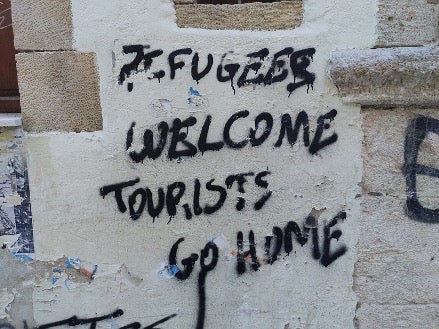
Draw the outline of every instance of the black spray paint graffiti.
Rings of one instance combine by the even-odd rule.
[[[338,229],[333,229],[339,222],[346,219],[346,213],[342,210],[328,223],[324,223],[323,231],[324,239],[322,251],[320,251],[318,229],[316,219],[310,215],[305,221],[302,232],[297,223],[293,221],[288,222],[283,232],[279,227],[273,227],[273,232],[274,236],[265,236],[265,246],[264,246],[266,257],[263,261],[271,265],[277,260],[283,244],[286,253],[289,255],[293,250],[292,239],[293,233],[298,243],[303,246],[307,243],[309,236],[309,232],[312,231],[313,249],[313,258],[320,261],[323,266],[327,267],[347,252],[347,248],[344,244],[331,253],[331,240],[335,239],[338,241],[342,234],[342,231]],[[217,245],[211,241],[207,243],[200,253],[200,257],[196,253],[192,253],[189,257],[182,259],[181,263],[184,269],[179,268],[177,262],[177,254],[180,243],[184,241],[184,238],[180,238],[172,245],[169,255],[169,265],[172,270],[176,269],[174,275],[178,280],[185,280],[189,278],[194,269],[196,261],[200,258],[200,264],[201,269],[198,278],[198,312],[196,328],[200,329],[204,328],[204,324],[206,312],[206,275],[216,267],[218,261],[219,253]],[[253,231],[249,231],[249,244],[250,248],[247,252],[243,250],[244,241],[241,230],[237,235],[237,271],[240,276],[246,271],[246,258],[251,257],[251,268],[255,271],[259,270],[261,263],[257,257],[256,250],[255,237]],[[208,265],[204,264],[211,253],[211,259]]]
[[[143,146],[141,150],[134,150],[132,146],[134,137],[134,122],[128,130],[125,146],[129,156],[136,163],[142,162],[147,158],[154,160],[160,157],[167,143],[168,132],[172,133],[170,144],[168,148],[168,159],[173,160],[185,156],[193,156],[200,152],[219,151],[226,145],[233,149],[241,149],[249,143],[253,148],[262,145],[270,136],[273,125],[273,118],[270,113],[262,112],[254,118],[254,128],[249,128],[248,137],[240,141],[232,140],[231,135],[231,128],[237,120],[245,118],[249,115],[249,111],[241,111],[234,114],[226,121],[223,131],[223,140],[214,142],[207,142],[210,126],[212,119],[210,115],[206,117],[196,145],[187,140],[187,133],[180,130],[194,126],[197,121],[195,117],[190,117],[184,120],[174,119],[170,129],[168,123],[163,121],[158,124],[159,140],[154,143],[152,130],[146,129],[143,135]],[[171,220],[176,215],[177,209],[186,190],[186,185],[182,182],[175,182],[167,186],[165,194],[165,188],[158,188],[157,198],[153,198],[153,193],[148,187],[136,189],[128,198],[128,208],[123,199],[122,193],[125,188],[131,187],[139,183],[141,179],[137,178],[129,181],[104,186],[99,190],[102,197],[114,192],[119,212],[124,213],[129,209],[130,217],[134,220],[138,219],[146,209],[153,220],[161,213],[165,206]],[[315,154],[322,149],[336,142],[338,138],[338,134],[334,133],[322,139],[323,132],[330,128],[330,124],[338,112],[334,109],[318,117],[314,137],[310,141],[310,131],[308,115],[305,111],[299,112],[294,123],[289,114],[282,115],[280,129],[277,140],[273,145],[277,148],[281,147],[284,139],[292,146],[297,142],[301,128],[303,128],[303,142],[311,154]],[[214,184],[215,179],[211,179],[205,185],[207,191],[218,193],[218,200],[215,204],[202,207],[200,203],[201,182],[195,178],[192,207],[187,203],[183,203],[186,220],[203,213],[208,215],[220,210],[227,198],[227,192],[223,185]],[[268,189],[268,184],[263,178],[271,173],[267,170],[256,174],[252,172],[235,174],[226,177],[225,184],[229,190],[236,181],[240,193],[244,194],[245,190],[243,186],[247,181],[247,177],[255,176],[254,184],[263,189]],[[252,207],[256,210],[260,210],[271,195],[271,191],[266,191],[260,199],[256,201]],[[246,201],[241,195],[235,207],[238,212],[244,209]]]
[[[323,234],[324,238],[322,252],[320,249],[318,227],[317,220],[311,214],[307,217],[303,226],[303,230],[301,230],[298,224],[293,221],[288,222],[283,231],[281,228],[276,226],[272,228],[273,236],[266,236],[264,247],[264,261],[270,265],[277,261],[283,247],[288,256],[293,250],[293,234],[298,243],[303,247],[308,241],[311,234],[312,238],[312,255],[315,260],[319,260],[322,265],[326,267],[342,256],[347,252],[347,247],[343,245],[333,252],[330,251],[331,241],[334,239],[338,241],[342,234],[341,230],[332,230],[332,228],[340,222],[346,219],[346,214],[343,210],[335,216],[329,223],[324,223],[323,230]],[[252,230],[248,233],[249,250],[243,251],[244,241],[243,234],[240,230],[237,235],[237,270],[238,274],[242,274],[246,272],[246,259],[250,258],[250,265],[253,270],[257,271],[261,265],[256,252],[255,236]]]
[[[98,323],[107,320],[120,317],[124,314],[123,310],[119,309],[112,313],[105,315],[92,318],[86,318],[82,319],[75,316],[59,321],[53,322],[35,327],[32,329],[45,329],[63,326],[75,327],[81,325],[90,325],[89,328],[92,329],[96,329]],[[158,329],[157,325],[164,323],[175,317],[178,314],[172,314],[161,319],[143,328],[144,329]],[[125,326],[120,327],[119,329],[139,329],[143,326],[138,322],[133,322]],[[0,329],[15,329],[15,327],[8,323],[0,323]],[[23,329],[28,329],[27,321],[23,321]]]
[[[234,52],[224,53],[216,66],[216,77],[219,82],[230,82],[232,88],[235,94],[235,82],[238,88],[249,84],[265,86],[284,81],[289,75],[290,69],[294,80],[289,83],[286,88],[290,96],[293,91],[303,86],[307,86],[307,93],[311,85],[311,89],[315,80],[315,74],[307,70],[310,65],[316,51],[315,48],[308,48],[295,51],[292,47],[287,47],[269,57],[270,51],[266,48],[246,54],[246,60],[247,64],[243,65],[238,63],[234,63],[224,64],[227,55]],[[122,47],[122,53],[126,55],[131,54],[135,54],[134,59],[129,63],[122,66],[119,75],[119,84],[122,85],[133,73],[148,72],[151,68],[155,59],[163,55],[164,51],[161,49],[151,50],[150,45],[126,45]],[[214,62],[213,54],[208,54],[206,58],[207,61],[204,68],[199,67],[200,56],[198,52],[193,52],[192,48],[183,48],[171,52],[168,56],[169,72],[170,79],[174,80],[176,76],[176,71],[183,68],[187,63],[181,58],[192,55],[192,59],[190,62],[192,79],[199,83],[212,69]],[[160,82],[166,75],[165,70],[160,69],[150,73],[152,75],[147,79],[156,79]],[[133,91],[133,83],[128,81],[127,86],[129,92]],[[263,73],[259,72],[264,65],[268,69]],[[266,58],[268,63],[264,63]]]
[[[439,178],[439,169],[426,166],[418,163],[418,154],[421,144],[429,133],[439,134],[439,120],[423,116],[419,116],[409,122],[406,132],[404,155],[405,164],[404,165],[404,171],[407,188],[407,198],[406,203],[407,213],[410,218],[417,221],[429,223],[439,223],[439,209],[429,209],[422,206],[418,199],[416,180],[418,175],[424,175]]]
[[[145,207],[149,215],[153,220],[161,214],[166,205],[167,213],[169,217],[168,224],[177,213],[177,206],[182,203],[182,199],[186,190],[186,184],[183,182],[175,182],[167,186],[165,194],[165,188],[159,187],[157,193],[157,197],[153,197],[153,193],[148,187],[138,188],[128,196],[128,208],[127,207],[122,194],[125,188],[132,187],[141,181],[137,178],[132,180],[102,187],[100,191],[102,198],[113,192],[118,208],[121,213],[125,213],[128,209],[131,220],[136,220],[144,213]],[[193,219],[193,215],[198,216],[202,214],[210,215],[221,209],[227,198],[227,189],[231,189],[235,184],[241,196],[239,197],[235,207],[237,211],[243,210],[246,204],[244,184],[248,182],[247,177],[254,177],[254,184],[262,189],[266,190],[259,199],[254,202],[253,209],[257,211],[260,210],[271,196],[272,192],[268,188],[268,183],[264,178],[271,173],[268,171],[263,171],[256,174],[253,172],[249,172],[230,175],[225,179],[225,185],[214,184],[215,179],[210,180],[204,185],[207,191],[218,194],[218,200],[213,204],[205,204],[203,207],[200,203],[201,185],[199,178],[194,180],[193,198],[191,204],[185,202],[182,206],[187,220]]]
[[[196,145],[187,140],[187,132],[181,131],[197,124],[197,119],[191,116],[183,120],[175,118],[171,127],[164,120],[157,125],[159,137],[155,147],[153,138],[154,132],[147,128],[143,134],[143,148],[137,151],[132,148],[134,133],[135,122],[133,122],[127,133],[125,146],[129,156],[136,163],[142,162],[147,158],[154,160],[160,157],[168,141],[168,134],[172,134],[168,149],[167,156],[170,160],[177,159],[184,156],[195,156],[198,152],[219,151],[225,146],[234,149],[242,149],[249,144],[253,147],[261,146],[270,136],[273,126],[273,116],[267,112],[263,112],[257,115],[254,120],[254,128],[249,128],[247,137],[240,141],[232,140],[231,131],[236,121],[249,117],[249,111],[245,110],[233,114],[226,122],[224,126],[222,140],[214,142],[207,142],[212,118],[209,114],[205,119]],[[295,144],[299,136],[300,129],[303,128],[303,142],[310,154],[316,154],[322,149],[336,142],[338,138],[336,132],[322,140],[323,131],[330,128],[330,124],[336,117],[338,111],[334,109],[318,117],[316,129],[313,137],[310,143],[310,129],[308,116],[305,111],[299,112],[294,122],[288,113],[282,115],[280,129],[276,142],[272,145],[276,148],[280,148],[285,138],[291,146]]]
[[[201,269],[198,278],[198,314],[197,318],[196,329],[200,329],[204,328],[204,323],[206,311],[206,294],[205,289],[207,272],[212,271],[218,263],[218,248],[214,242],[208,242],[200,253],[200,265]],[[188,279],[193,270],[195,263],[198,259],[198,254],[192,253],[189,257],[182,260],[182,264],[184,267],[183,271],[180,270],[175,273],[175,277],[180,280],[184,280]],[[169,264],[172,266],[177,266],[176,258],[179,244],[184,241],[184,238],[180,238],[172,247],[169,256]],[[206,260],[209,256],[210,252],[212,253],[210,263],[206,265]]]

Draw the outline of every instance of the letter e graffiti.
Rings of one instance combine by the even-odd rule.
[[[417,175],[429,176],[439,178],[439,169],[420,164],[417,163],[419,150],[422,142],[430,132],[432,133],[439,134],[439,120],[424,116],[420,116],[410,121],[406,131],[404,155],[404,173],[406,181],[407,191],[406,207],[408,217],[417,221],[428,223],[439,223],[439,208],[435,209],[426,208],[420,203],[418,199],[416,181]]]

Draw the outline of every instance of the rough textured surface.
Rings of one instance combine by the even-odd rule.
[[[437,306],[435,305],[414,304],[410,305],[390,305],[368,304],[362,304],[358,311],[357,316],[362,318],[358,325],[358,329],[381,328],[416,329],[437,328],[437,324],[439,320],[437,316]]]
[[[53,131],[94,131],[102,129],[102,118],[99,97],[98,77],[95,65],[95,58],[93,54],[73,52],[45,52],[43,53],[21,53],[16,56],[24,129],[30,132]]]
[[[18,327],[22,326],[21,320],[25,319],[30,326],[34,325],[33,316],[33,308],[32,297],[33,287],[29,284],[34,278],[34,271],[24,262],[15,257],[7,248],[2,248],[0,251],[0,264],[1,268],[0,275],[0,301],[1,299],[2,289],[5,288],[7,293],[12,296],[12,301],[6,303],[7,305],[0,303],[0,314],[5,311],[4,308],[6,308],[9,315],[9,319],[0,315],[0,323],[6,321]]]
[[[378,22],[377,27],[377,36],[376,47],[404,46],[413,46],[429,44],[437,38],[439,18],[439,8],[433,4],[433,1],[419,0],[379,0],[377,18]]]
[[[184,5],[175,4],[177,19],[177,25],[180,27],[190,27],[210,29],[262,30],[269,30],[288,29],[296,27],[301,24],[303,14],[302,1],[296,1],[290,1],[271,3],[253,3],[241,5],[204,5],[200,4],[194,5]]]
[[[357,328],[435,328],[439,322],[439,303],[437,274],[439,270],[439,262],[436,255],[439,245],[437,238],[439,231],[438,225],[424,223],[408,218],[405,212],[405,204],[406,194],[405,177],[402,171],[404,166],[404,144],[407,126],[410,119],[420,115],[439,119],[437,109],[423,110],[399,109],[385,111],[369,109],[363,110],[363,129],[364,133],[363,150],[364,169],[363,174],[363,193],[362,212],[360,224],[361,235],[358,247],[358,261],[355,267],[354,286],[359,302],[356,317]],[[418,175],[427,179],[416,186],[422,202],[425,196],[435,196],[430,208],[439,208],[438,183],[437,178]],[[437,158],[438,154],[435,148],[427,147],[434,138],[425,140],[426,145],[420,148],[420,156],[418,161],[422,164],[422,153],[428,152],[426,158]],[[438,146],[436,142],[429,146]]]
[[[414,48],[407,48],[378,49],[366,50],[347,50],[334,52],[331,59],[330,76],[337,87],[344,101],[359,103],[365,106],[405,106],[414,104],[418,106],[439,106],[439,47],[424,47]]]
[[[15,46],[17,50],[49,50],[72,49],[72,25],[70,0],[59,0],[55,1],[49,0],[11,0],[13,18],[14,38]]]
[[[18,255],[14,253],[8,244],[3,244],[3,248],[0,249],[0,264],[2,271],[0,271],[0,328],[12,328],[8,325],[2,326],[2,323],[13,325],[17,328],[22,328],[25,320],[29,327],[34,327],[36,323],[34,318],[33,311],[36,310],[46,312],[50,311],[53,303],[56,298],[64,290],[80,288],[81,286],[87,288],[95,279],[97,268],[86,268],[79,259],[63,257],[52,261],[41,261],[35,260],[28,256]],[[117,274],[117,272],[123,270],[115,267],[108,270],[114,278]],[[45,295],[38,295],[38,287],[45,291]],[[0,242],[4,241],[4,237],[0,237]],[[105,276],[102,271],[98,274]]]

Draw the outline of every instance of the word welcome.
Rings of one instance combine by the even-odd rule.
[[[308,48],[295,51],[292,47],[287,47],[275,53],[274,53],[266,71],[262,73],[260,71],[264,64],[264,59],[268,57],[270,52],[267,48],[263,48],[257,51],[246,54],[246,64],[232,63],[224,64],[225,59],[230,52],[223,54],[216,66],[216,77],[219,82],[230,82],[232,88],[235,94],[234,80],[236,76],[236,84],[238,88],[249,84],[265,86],[284,81],[289,76],[289,70],[291,70],[293,81],[289,83],[286,88],[290,95],[295,90],[300,87],[305,86],[312,87],[315,80],[315,74],[307,70],[311,62],[316,51],[315,48]],[[160,57],[164,53],[162,49],[151,50],[150,45],[138,45],[126,45],[121,48],[124,55],[135,54],[134,58],[130,63],[124,64],[120,70],[118,81],[121,86],[132,73],[148,72],[153,65],[154,59]],[[183,68],[187,63],[181,58],[192,55],[192,59],[189,60],[191,69],[191,76],[197,83],[205,77],[212,70],[214,63],[214,59],[212,54],[207,54],[207,62],[204,68],[199,67],[200,56],[198,52],[193,52],[192,48],[183,48],[170,52],[167,58],[169,66],[169,76],[171,80],[175,79],[177,70]],[[165,70],[158,68],[153,70],[149,79],[156,79],[160,82],[166,75]],[[133,91],[133,82],[128,83],[128,92]],[[139,67],[143,62],[143,67]]]
[[[159,187],[157,193],[157,198],[154,198],[151,190],[147,187],[139,188],[129,195],[128,200],[129,215],[132,220],[137,220],[144,212],[145,208],[154,221],[164,209],[166,202],[166,209],[169,216],[168,224],[177,213],[177,205],[179,205],[186,190],[186,184],[183,182],[175,182],[167,186],[165,194],[165,188]],[[254,177],[254,184],[263,189],[268,189],[268,183],[264,178],[271,173],[268,171],[263,171],[259,173],[249,172],[230,175],[225,179],[225,187],[222,185],[214,184],[215,179],[209,180],[205,185],[206,191],[218,193],[218,200],[213,204],[200,205],[201,184],[199,179],[195,179],[194,184],[194,191],[192,203],[192,208],[187,202],[181,206],[184,210],[186,219],[191,219],[194,213],[197,216],[203,214],[209,215],[214,213],[221,209],[227,198],[227,189],[231,189],[235,182],[239,192],[244,196],[245,192],[244,184],[247,182],[247,177]],[[122,192],[126,188],[135,185],[141,181],[139,177],[129,181],[105,186],[100,189],[100,193],[103,198],[110,193],[114,193],[119,212],[124,213],[128,210],[123,198]],[[271,196],[272,192],[268,190],[252,205],[255,210],[260,210]],[[239,197],[235,207],[238,212],[244,209],[246,202],[245,197]],[[157,200],[155,205],[154,199]]]
[[[324,224],[323,231],[324,238],[322,252],[320,252],[319,237],[316,218],[311,215],[307,217],[301,230],[296,222],[290,221],[285,227],[282,233],[282,229],[276,226],[272,228],[273,236],[266,236],[264,246],[267,264],[273,264],[277,260],[283,246],[288,256],[293,249],[293,234],[297,242],[303,247],[307,242],[311,231],[313,243],[313,258],[320,261],[323,266],[327,267],[336,260],[346,253],[347,248],[344,244],[331,253],[331,240],[335,239],[338,241],[342,234],[342,231],[338,229],[333,229],[339,222],[346,219],[346,213],[342,211],[327,223]],[[200,253],[200,257],[197,253],[193,253],[188,257],[184,258],[181,262],[183,269],[180,269],[177,264],[177,254],[179,245],[184,241],[184,238],[179,238],[173,245],[170,250],[168,259],[171,270],[176,267],[177,269],[174,274],[177,279],[182,280],[188,279],[193,271],[197,260],[200,259],[200,265],[201,269],[198,276],[198,312],[196,328],[200,329],[204,328],[204,323],[206,311],[206,294],[205,290],[207,273],[213,270],[216,266],[218,262],[219,253],[217,245],[211,241],[207,243]],[[256,252],[255,237],[253,231],[249,231],[249,250],[244,251],[243,233],[240,230],[237,235],[237,271],[240,276],[246,271],[246,260],[250,255],[251,261],[251,267],[254,271],[258,271],[261,265]],[[206,261],[211,253],[211,257],[210,263],[206,265]]]
[[[82,319],[75,316],[59,321],[41,325],[34,328],[35,329],[45,329],[63,326],[75,327],[76,326],[89,324],[91,329],[95,329],[98,323],[102,321],[111,319],[119,317],[124,314],[123,310],[119,309],[112,313],[105,315],[92,318],[88,318]],[[147,326],[143,327],[143,329],[155,329],[157,325],[164,323],[176,316],[178,314],[172,314],[161,319]],[[123,326],[118,329],[139,329],[143,326],[138,322],[134,322],[124,326]],[[0,323],[0,329],[16,329],[13,325],[6,323]],[[27,321],[23,321],[24,323],[24,329],[28,329]]]
[[[273,116],[267,112],[260,113],[254,119],[254,128],[249,129],[248,136],[242,140],[236,141],[231,138],[231,132],[236,121],[249,117],[249,111],[245,110],[234,113],[224,124],[222,140],[211,142],[207,141],[212,120],[212,116],[208,115],[205,119],[196,145],[187,140],[187,130],[197,123],[197,119],[191,116],[183,120],[178,118],[174,119],[171,128],[167,122],[163,121],[158,124],[159,137],[155,147],[152,129],[146,129],[143,134],[143,146],[141,150],[136,150],[132,148],[133,143],[135,122],[133,122],[127,132],[126,141],[126,149],[130,158],[137,163],[142,162],[147,158],[155,160],[160,157],[168,141],[168,134],[171,134],[167,155],[170,160],[177,159],[183,156],[194,156],[199,152],[219,151],[226,146],[233,149],[241,149],[249,144],[253,147],[257,147],[266,142],[272,132],[274,121]],[[310,143],[310,129],[308,116],[305,111],[299,112],[293,125],[292,117],[287,113],[282,115],[280,129],[277,140],[274,144],[275,149],[281,147],[284,139],[292,146],[296,143],[301,128],[303,128],[303,143],[308,149],[309,153],[314,154],[337,141],[338,135],[334,133],[328,137],[322,139],[323,131],[330,128],[330,124],[337,115],[337,111],[334,109],[318,117],[314,135]]]

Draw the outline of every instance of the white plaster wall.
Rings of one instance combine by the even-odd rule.
[[[342,48],[369,48],[374,42],[375,1],[309,1],[304,1],[305,13],[303,25],[294,30],[265,32],[239,31],[213,31],[176,28],[173,4],[169,0],[129,1],[104,0],[88,1],[72,0],[75,50],[96,53],[99,70],[101,102],[104,122],[104,131],[92,133],[48,133],[28,136],[30,186],[33,210],[36,259],[52,261],[63,256],[76,257],[98,268],[92,283],[74,283],[61,280],[54,284],[46,277],[34,291],[34,314],[37,322],[44,323],[76,315],[83,317],[109,313],[120,307],[126,313],[114,323],[121,326],[137,320],[145,326],[175,312],[176,317],[163,324],[163,328],[194,328],[198,310],[197,282],[201,264],[198,260],[190,279],[183,281],[159,274],[167,262],[170,247],[181,237],[185,238],[178,251],[178,261],[194,252],[199,254],[207,242],[220,235],[227,243],[220,244],[218,265],[206,277],[206,328],[352,328],[356,302],[351,286],[358,238],[359,200],[361,173],[361,119],[358,107],[342,104],[326,74],[331,50]],[[230,190],[224,206],[213,215],[200,215],[186,221],[181,205],[169,225],[165,212],[153,222],[146,213],[136,221],[119,212],[112,194],[102,199],[98,190],[103,186],[140,177],[140,185],[155,188],[177,181],[184,181],[188,189],[180,203],[192,202],[193,180],[198,177],[203,185],[212,178],[223,184],[228,175],[252,171],[257,173],[268,169],[272,174],[266,177],[273,195],[259,212],[248,206],[241,212],[235,211],[236,185]],[[209,113],[213,118],[209,135],[212,140],[219,139],[225,123],[232,113],[247,109],[251,115],[235,124],[236,138],[243,137],[254,124],[254,117],[265,110],[274,117],[274,128],[269,138],[262,146],[237,150],[225,147],[220,151],[183,159],[180,163],[168,160],[164,154],[158,159],[135,164],[125,152],[126,133],[132,122],[136,121],[136,132],[151,129],[163,119],[171,125],[174,118],[184,119],[191,115],[197,117],[198,123],[188,130],[188,140],[196,143],[204,119]],[[272,226],[283,227],[292,219],[301,225],[313,208],[323,211],[319,220],[320,245],[323,241],[322,224],[344,209],[348,218],[337,226],[343,233],[339,241],[331,240],[331,250],[346,244],[348,252],[326,268],[312,258],[311,240],[302,248],[294,241],[294,251],[288,257],[283,250],[279,260],[272,265],[263,264],[257,273],[249,269],[242,276],[236,273],[236,233],[243,230],[245,242],[250,228],[255,234],[259,257],[263,257],[264,235],[271,235]],[[274,53],[288,46],[298,49],[316,47],[316,53],[309,70],[317,75],[313,90],[299,87],[289,98],[285,82],[266,86],[248,86],[237,89],[235,96],[228,83],[218,83],[214,74],[221,55],[231,49],[243,65],[245,55],[265,47]],[[271,147],[278,138],[281,114],[288,113],[294,118],[303,109],[309,114],[311,137],[315,133],[317,117],[335,108],[339,112],[323,137],[338,133],[338,141],[312,156],[303,144],[300,132],[297,146],[292,148],[284,142],[280,148]],[[131,93],[117,83],[117,76],[127,57],[121,56],[121,45],[136,43],[150,44],[152,49],[161,48],[165,54],[153,63],[152,70],[164,68],[167,76],[159,83],[142,73],[133,76],[134,88]],[[183,69],[177,71],[175,80],[170,80],[165,55],[185,46],[199,52],[202,64],[208,52],[214,56],[214,68],[198,85],[190,76],[189,59]],[[190,86],[201,92],[203,105],[196,107],[187,103]],[[261,192],[250,179],[245,197],[249,201],[257,199]],[[215,202],[217,193],[207,193],[203,187],[202,202]],[[170,108],[160,107],[160,100],[169,100]]]

